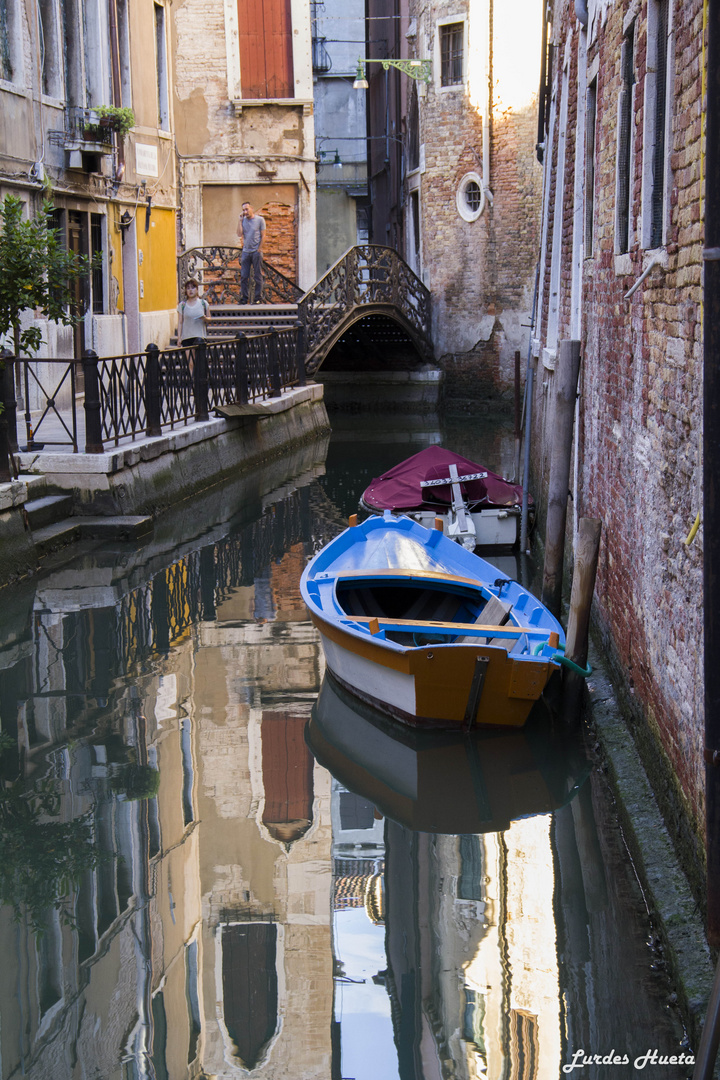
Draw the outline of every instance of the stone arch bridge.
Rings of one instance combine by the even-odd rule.
[[[239,282],[241,249],[229,247],[193,248],[179,259],[179,282],[182,295],[185,280],[192,276],[199,278],[213,314],[211,326],[214,336],[275,330],[297,325],[302,326],[306,371],[312,377],[325,362],[358,370],[371,370],[384,366],[388,354],[403,357],[407,366],[418,366],[433,362],[430,291],[394,249],[377,245],[363,245],[351,247],[306,293],[267,262],[264,266],[263,300],[256,304],[251,290],[250,305],[241,305]]]

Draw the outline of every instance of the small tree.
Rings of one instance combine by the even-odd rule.
[[[21,330],[21,315],[25,310],[34,309],[50,320],[66,325],[76,323],[81,316],[75,309],[74,281],[87,275],[94,264],[87,258],[65,250],[59,231],[54,225],[52,202],[45,201],[35,218],[23,219],[23,202],[9,194],[0,205],[0,339],[11,333],[13,337],[13,351],[17,357],[23,351],[32,355],[42,343],[42,332],[36,325]]]

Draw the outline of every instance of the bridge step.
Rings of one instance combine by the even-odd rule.
[[[255,304],[237,305],[231,304],[209,305],[211,313],[253,313],[257,311],[276,313],[296,313],[298,308],[298,304],[288,303],[259,303]]]
[[[209,305],[213,317],[208,329],[210,337],[228,336],[241,332],[249,334],[292,328],[298,324],[297,304],[267,304],[260,303],[244,305]]]

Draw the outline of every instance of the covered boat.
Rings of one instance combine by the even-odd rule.
[[[418,731],[399,725],[343,689],[327,672],[306,728],[306,740],[314,756],[347,789],[371,801],[380,813],[411,829],[425,832],[454,834],[504,831],[513,820],[552,811],[570,802],[586,779],[591,767],[580,738],[557,729],[548,710],[539,702],[522,729],[478,729],[469,735],[458,732]]]
[[[397,514],[405,514],[429,528],[434,528],[435,517],[443,520],[443,532],[472,551],[475,547],[513,546],[519,541],[522,504],[522,486],[511,482],[482,466],[438,445],[433,445],[407,459],[372,481],[360,498],[360,506],[372,514],[382,514],[386,509]],[[532,516],[533,506],[530,498],[528,507]]]
[[[486,561],[446,538],[439,529],[429,530],[407,517],[395,517],[388,512],[348,528],[311,559],[301,577],[301,594],[320,635],[328,667],[339,683],[359,698],[414,726],[429,727],[521,726],[552,675],[561,664],[564,635],[559,623],[537,598]]]

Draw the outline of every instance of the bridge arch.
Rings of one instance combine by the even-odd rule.
[[[320,371],[391,369],[395,368],[401,369],[423,366],[428,360],[426,343],[409,322],[393,307],[382,305],[374,305],[358,311],[337,327],[313,358],[312,373],[316,374]]]
[[[363,245],[350,248],[298,302],[298,313],[305,335],[306,371],[311,375],[315,374],[332,349],[355,327],[374,318],[383,320],[383,326],[398,326],[417,351],[421,362],[432,361],[430,292],[395,250],[377,245]]]

